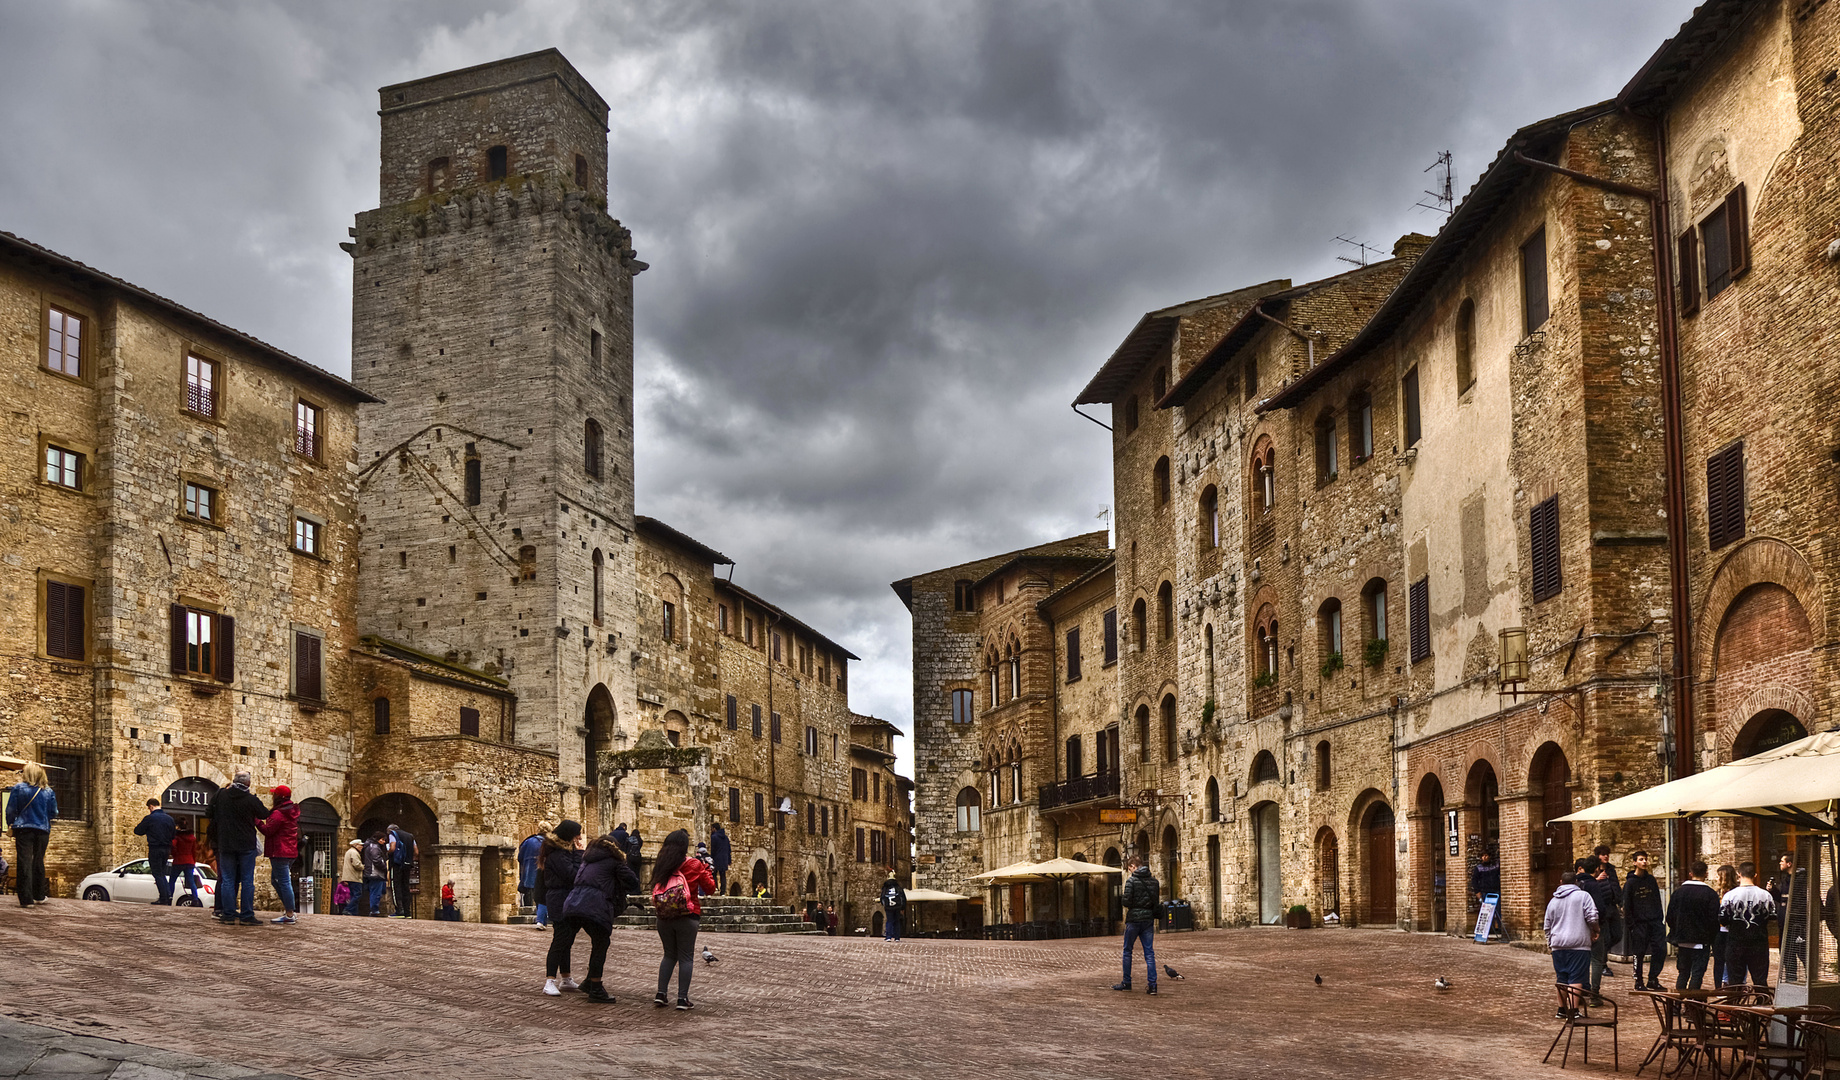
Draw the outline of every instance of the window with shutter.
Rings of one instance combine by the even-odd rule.
[[[1743,538],[1745,534],[1745,488],[1743,442],[1739,441],[1709,458],[1707,463],[1708,523],[1709,550],[1715,550]]]
[[[1553,496],[1533,507],[1530,513],[1530,552],[1532,572],[1532,600],[1537,603],[1558,595],[1562,587],[1557,498]]]
[[[1524,327],[1524,334],[1531,334],[1547,321],[1550,314],[1548,288],[1546,238],[1543,226],[1525,242],[1521,249]]]
[[[478,709],[463,706],[460,710],[460,734],[477,737],[479,733],[479,723],[480,715]]]
[[[297,630],[294,636],[294,652],[295,696],[310,701],[323,701],[322,656],[323,643],[319,636],[309,632]]]
[[[1401,390],[1404,418],[1405,443],[1407,448],[1414,446],[1420,441],[1422,433],[1421,426],[1419,391],[1419,379],[1417,370],[1415,366],[1402,377]]]
[[[726,695],[725,710],[726,726],[728,730],[737,730],[738,724],[738,701],[734,695]]]
[[[1410,650],[1412,663],[1416,663],[1431,656],[1431,642],[1429,610],[1429,585],[1428,576],[1410,584],[1409,591]]]
[[[730,823],[739,824],[741,820],[741,793],[737,787],[729,787],[728,792],[729,818]]]
[[[756,739],[762,736],[762,715],[761,706],[754,704],[751,707],[751,733]]]
[[[46,581],[45,592],[46,654],[53,657],[81,661],[86,657],[86,642],[85,587],[56,581]]]
[[[1698,313],[1700,303],[1698,268],[1697,228],[1689,228],[1678,237],[1676,259],[1678,269],[1680,314],[1685,318]]]
[[[1118,656],[1118,624],[1116,608],[1106,610],[1103,616],[1103,650],[1104,664],[1109,665],[1116,663]]]
[[[754,795],[754,816],[756,825],[762,825],[766,824],[764,802],[764,793],[756,792]]]
[[[1066,637],[1067,665],[1066,681],[1073,681],[1081,679],[1080,637],[1078,628],[1068,630]]]

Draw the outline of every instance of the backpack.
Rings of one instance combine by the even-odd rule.
[[[393,865],[407,865],[415,860],[415,839],[412,834],[398,830],[396,837],[396,844],[394,849],[390,854],[390,860]]]
[[[655,916],[660,920],[679,918],[690,914],[690,900],[688,883],[681,872],[676,872],[664,883],[654,886],[652,892],[652,905]]]

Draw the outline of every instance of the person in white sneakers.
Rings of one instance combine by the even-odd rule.
[[[566,818],[544,840],[539,856],[545,889],[545,903],[552,915],[555,925],[546,961],[546,980],[543,992],[550,996],[578,989],[578,985],[571,975],[570,954],[575,934],[572,930],[564,937],[564,921],[560,916],[581,865],[586,844],[581,824]]]

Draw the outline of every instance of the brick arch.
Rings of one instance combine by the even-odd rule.
[[[1728,612],[1743,593],[1757,584],[1775,584],[1787,590],[1800,605],[1816,638],[1825,635],[1827,620],[1820,582],[1813,568],[1798,550],[1785,541],[1771,537],[1761,537],[1743,542],[1721,561],[1698,612],[1695,643],[1700,679],[1717,678],[1717,642]]]
[[[1815,703],[1805,691],[1785,684],[1771,684],[1756,689],[1720,715],[1717,730],[1716,764],[1724,764],[1733,760],[1735,742],[1750,720],[1765,711],[1777,710],[1789,713],[1797,718],[1807,730],[1814,731]]]
[[[1499,794],[1505,798],[1509,790],[1504,786],[1505,780],[1510,774],[1504,771],[1500,749],[1487,740],[1476,740],[1465,750],[1462,768],[1462,782],[1454,789],[1463,793],[1465,806],[1469,801],[1469,779],[1477,762],[1487,762],[1494,771]],[[1452,789],[1446,786],[1447,799]]]
[[[202,758],[194,758],[179,762],[175,769],[162,769],[160,775],[166,778],[161,785],[162,790],[180,778],[196,776],[209,780],[221,787],[229,785],[233,779]]]
[[[1550,743],[1557,747],[1575,775],[1584,758],[1574,733],[1556,720],[1553,713],[1548,713],[1528,732],[1522,744],[1523,752],[1520,756],[1524,768],[1514,778],[1519,787],[1515,793],[1532,792],[1537,781],[1532,772],[1540,750]],[[1565,712],[1565,719],[1573,719],[1570,710],[1556,710]],[[1504,774],[1497,768],[1498,781],[1505,779]],[[1504,798],[1510,793],[1505,784],[1502,791]]]
[[[1439,807],[1440,811],[1449,804],[1453,788],[1444,773],[1433,764],[1420,764],[1410,775],[1410,782],[1402,791],[1410,794],[1413,807],[1416,808],[1418,796],[1427,777],[1436,779],[1444,795],[1444,803]],[[1463,788],[1460,783],[1455,789],[1459,794]]]

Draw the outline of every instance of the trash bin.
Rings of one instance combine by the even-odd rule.
[[[315,878],[309,876],[298,879],[297,892],[297,906],[300,914],[314,914],[316,910],[316,883]]]
[[[1194,931],[1194,914],[1191,906],[1187,901],[1173,900],[1164,902],[1164,929],[1169,931],[1180,930]]]

